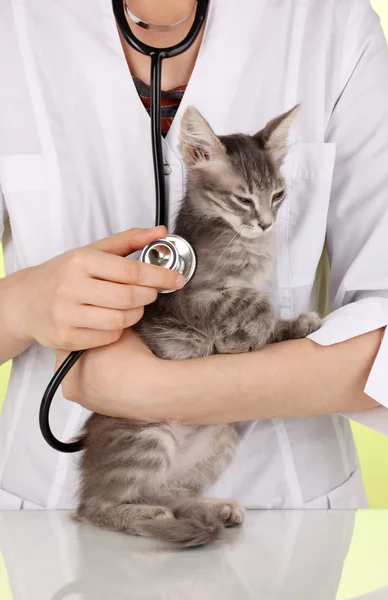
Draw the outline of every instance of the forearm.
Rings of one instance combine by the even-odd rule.
[[[321,346],[307,339],[290,341],[267,346],[262,351],[241,355],[218,355],[196,360],[175,362],[171,365],[169,381],[165,383],[164,397],[168,407],[163,407],[163,415],[189,423],[202,423],[233,422],[258,419],[300,417],[363,410],[379,405],[363,392],[369,374],[380,345],[382,330],[377,330],[332,346]]]
[[[78,402],[90,410],[110,416],[149,421],[161,421],[176,420],[191,424],[205,424],[274,418],[288,418],[350,412],[372,408],[379,405],[363,392],[381,341],[382,329],[330,346],[321,346],[310,340],[304,339],[269,345],[257,352],[243,354],[217,355],[199,359],[172,361],[157,359],[133,330],[127,329],[117,343],[88,351],[66,377],[62,390],[65,398]],[[57,352],[57,367],[68,353]]]
[[[0,280],[0,330],[1,334],[0,339],[0,365],[17,356],[27,349],[31,344],[33,340],[23,335],[20,330],[20,323],[24,315],[18,314],[18,306],[22,312],[23,298],[24,293],[22,289],[21,280],[22,275],[18,273],[15,274]]]

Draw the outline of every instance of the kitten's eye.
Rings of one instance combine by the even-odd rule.
[[[253,203],[251,198],[243,197],[235,195],[236,199],[242,203],[248,205],[252,205]]]
[[[272,202],[278,202],[283,199],[285,194],[284,190],[281,190],[281,191],[274,193],[272,197]]]

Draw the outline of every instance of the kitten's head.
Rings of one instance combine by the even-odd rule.
[[[257,238],[270,230],[285,196],[285,183],[281,175],[280,170],[288,150],[288,137],[290,128],[299,106],[291,110],[269,122],[264,129],[252,136],[242,134],[225,136],[217,136],[199,112],[192,107],[187,108],[182,119],[180,145],[181,152],[188,169],[188,185],[190,196],[194,200],[196,209],[208,218],[223,218],[237,233],[246,238]]]

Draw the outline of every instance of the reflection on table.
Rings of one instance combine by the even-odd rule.
[[[350,598],[373,600],[388,600],[388,511],[251,511],[243,528],[226,531],[223,539],[208,547],[186,551],[174,551],[145,539],[101,531],[90,526],[73,523],[67,512],[21,511],[3,511],[0,515],[0,597],[4,600],[215,600],[344,600]]]

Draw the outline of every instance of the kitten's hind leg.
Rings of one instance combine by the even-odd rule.
[[[218,538],[222,529],[223,525],[220,519],[216,517],[213,510],[201,506],[195,511],[190,514],[176,513],[174,507],[169,508],[161,506],[132,504],[96,506],[88,504],[81,504],[76,515],[76,520],[90,523],[94,525],[108,530],[146,537],[162,542],[168,543],[177,548],[182,548],[200,546],[211,542]]]
[[[194,518],[199,514],[204,512],[221,522],[224,527],[231,527],[237,525],[241,525],[244,521],[245,511],[236,500],[226,500],[210,498],[197,498],[178,501],[173,507],[174,514],[178,518],[185,518],[190,517]]]
[[[274,343],[294,339],[299,339],[304,338],[320,328],[321,324],[321,320],[318,314],[314,312],[307,313],[302,313],[297,319],[291,320],[279,320],[271,337],[267,343]]]
[[[139,528],[142,522],[164,519],[174,519],[174,515],[168,508],[161,506],[134,504],[126,504],[118,505],[98,503],[81,503],[75,516],[76,520],[83,522],[87,522],[104,529],[112,531],[129,533],[136,535],[141,535]]]

